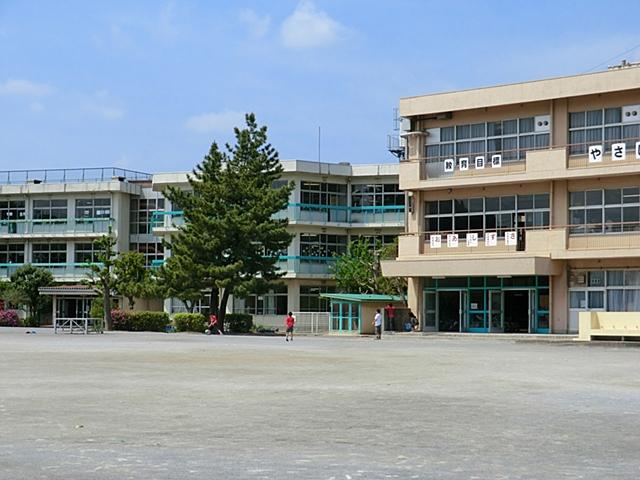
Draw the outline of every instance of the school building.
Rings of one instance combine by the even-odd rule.
[[[400,116],[404,119],[401,135],[406,147],[399,166],[400,188],[407,193],[407,228],[399,240],[398,258],[382,265],[384,275],[407,277],[409,306],[418,315],[423,331],[550,333],[572,333],[578,331],[578,311],[640,311],[640,66],[626,63],[603,72],[405,98],[400,99]]]

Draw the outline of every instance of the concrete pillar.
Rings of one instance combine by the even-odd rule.
[[[288,307],[288,311],[296,312],[300,310],[300,281],[296,279],[286,282],[287,286],[287,293],[288,301],[287,303]]]
[[[565,261],[563,266],[561,275],[550,276],[550,333],[568,333],[568,267]]]
[[[551,213],[550,224],[553,226],[564,226],[568,225],[569,221],[568,215],[569,201],[568,183],[567,180],[555,180],[551,182],[551,196],[550,201]]]
[[[557,99],[552,101],[551,110],[551,133],[550,146],[554,147],[557,146],[563,146],[568,144],[568,99],[564,98],[562,99]]]
[[[419,329],[422,330],[423,320],[423,282],[421,277],[409,277],[408,280],[407,297],[409,309],[417,316],[420,327]]]

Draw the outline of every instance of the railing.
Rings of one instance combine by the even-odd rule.
[[[343,206],[290,203],[286,209],[275,214],[273,218],[280,219],[287,218],[291,221],[315,223],[340,223],[363,224],[391,224],[404,225],[405,205],[375,206]],[[152,228],[176,229],[185,223],[183,211],[153,211],[150,222]]]
[[[315,223],[333,223],[370,224],[404,224],[404,213],[405,209],[404,205],[372,206],[335,206],[297,203],[290,203],[286,209],[277,213],[273,218],[287,218],[291,221]]]
[[[337,259],[333,257],[293,256],[280,256],[276,265],[280,270],[291,273],[302,274],[325,275],[331,274],[331,267]]]
[[[98,234],[107,233],[115,220],[112,218],[68,218],[70,219],[37,220],[33,219],[15,220],[0,220],[0,235],[11,235],[42,234],[46,235],[53,234],[65,234],[92,233]]]
[[[418,254],[438,255],[515,252],[520,251],[542,251],[604,249],[640,249],[640,222],[610,222],[608,223],[569,225],[563,225],[517,228],[504,228],[488,231],[471,230],[428,232],[401,234],[401,238],[418,236]],[[550,235],[540,236],[537,232],[549,232]],[[466,241],[470,237],[472,246]],[[439,247],[437,240],[438,234],[440,238]],[[476,238],[468,234],[476,234]]]
[[[79,279],[86,278],[89,273],[91,264],[87,263],[30,263],[35,267],[42,268],[50,271],[56,279]],[[17,270],[26,264],[22,263],[0,263],[0,278],[8,278]]]
[[[540,150],[548,147],[537,147],[539,148],[505,150],[490,152],[461,154],[445,156],[429,157],[424,157],[417,159],[421,164],[421,180],[426,180],[432,178],[438,178],[460,176],[493,175],[497,173],[506,173],[521,172],[526,170],[526,151]],[[499,166],[494,166],[492,160],[494,156],[500,156]],[[476,162],[476,157],[482,157],[482,162]]]
[[[76,183],[94,181],[106,181],[110,180],[127,181],[151,181],[152,174],[136,171],[111,167],[98,167],[96,168],[62,169],[15,170],[8,170],[0,171],[0,184],[53,183]]]
[[[634,138],[601,141],[599,142],[586,142],[567,145],[567,168],[571,169],[578,168],[587,168],[603,166],[609,167],[636,163],[640,165],[640,137],[632,137]],[[601,153],[599,157],[590,156],[589,151],[590,147],[600,147]],[[615,144],[625,144],[624,151],[618,149],[615,156],[612,147]]]
[[[54,334],[57,334],[59,329],[63,332],[67,331],[67,332],[72,334],[77,332],[85,334],[88,334],[90,326],[95,332],[100,330],[96,327],[102,323],[102,319],[98,318],[60,318],[56,317],[54,324]]]
[[[175,210],[177,211],[153,211],[151,216],[150,223],[152,229],[156,228],[175,229],[181,226],[185,223],[183,211]]]

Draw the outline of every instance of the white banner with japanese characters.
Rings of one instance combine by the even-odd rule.
[[[602,162],[603,156],[603,149],[602,145],[591,145],[593,146],[589,146],[588,153],[589,159],[589,163],[597,163]]]
[[[468,157],[464,157],[459,159],[459,168],[461,171],[465,171],[469,169],[469,159]]]
[[[495,232],[489,232],[485,233],[485,246],[490,247],[498,246],[497,245],[497,233]]]
[[[501,166],[501,162],[502,158],[500,154],[496,154],[491,156],[491,164],[493,168],[500,168]]]
[[[611,145],[611,156],[612,160],[617,161],[626,159],[626,144],[624,143],[616,143]]]
[[[467,247],[477,247],[478,245],[478,234],[476,233],[468,233],[466,237],[466,243]]]
[[[516,246],[517,244],[517,233],[514,231],[509,231],[505,232],[505,244],[508,246]]]
[[[476,156],[475,159],[475,169],[484,169],[485,165],[485,157],[483,156]]]
[[[635,158],[638,160],[640,160],[640,141],[635,143]]]
[[[458,234],[448,234],[447,237],[447,247],[450,248],[457,248],[458,246]]]
[[[445,159],[444,162],[444,171],[447,172],[453,172],[455,167],[455,163],[454,159]]]
[[[436,248],[441,248],[441,235],[439,234],[432,234],[434,235],[430,235],[430,247],[435,249]]]

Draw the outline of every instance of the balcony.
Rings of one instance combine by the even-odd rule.
[[[610,145],[616,143],[616,139],[599,143],[606,147],[598,162],[589,158],[589,147],[594,144],[574,144],[516,152],[503,152],[500,167],[491,167],[491,154],[485,154],[484,168],[476,168],[474,155],[460,155],[446,158],[442,157],[432,158],[419,157],[400,163],[400,188],[404,190],[415,190],[437,188],[477,186],[536,181],[595,177],[607,175],[616,175],[637,174],[640,170],[640,157],[636,156],[635,145],[640,139],[633,138],[618,141],[635,147],[627,147],[625,153],[621,158],[613,158]],[[445,171],[445,161],[454,159],[453,171]],[[460,158],[469,158],[468,168],[460,169]]]
[[[288,218],[291,223],[325,224],[330,223],[346,224],[350,227],[377,225],[404,227],[404,205],[376,206],[335,206],[293,203],[288,205],[287,209],[277,213],[274,218],[281,219]]]
[[[36,220],[31,219],[19,220],[0,220],[0,238],[6,239],[15,238],[15,236],[37,238],[68,237],[93,237],[108,233],[110,227],[113,227],[114,222],[114,218],[84,218],[80,219],[72,218],[70,219]]]
[[[301,256],[280,256],[276,265],[282,271],[286,272],[286,277],[305,276],[309,276],[328,277],[332,276],[331,267],[336,261],[336,257],[323,257]]]
[[[177,231],[179,227],[185,224],[185,221],[183,211],[153,211],[151,217],[150,223],[152,231],[155,235],[160,235],[169,234]]]
[[[79,281],[87,279],[90,269],[88,263],[47,263],[37,264],[33,263],[32,265],[36,267],[45,269],[51,272],[56,280]],[[0,278],[8,278],[18,269],[25,264],[9,263],[0,263]]]

